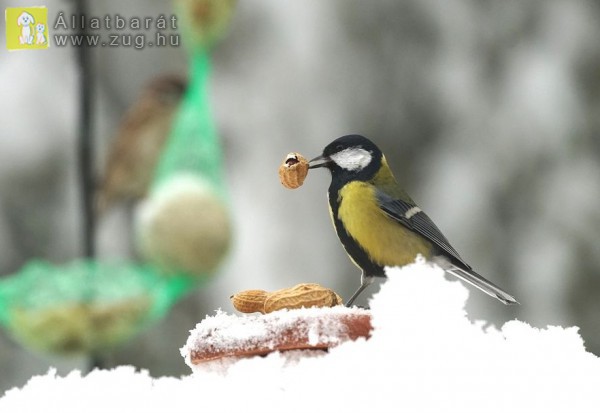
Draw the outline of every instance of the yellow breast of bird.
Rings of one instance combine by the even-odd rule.
[[[339,203],[338,217],[342,222],[348,233],[369,255],[372,261],[383,266],[402,266],[413,262],[418,254],[422,254],[425,258],[430,258],[432,244],[425,239],[391,218],[380,209],[375,198],[375,188],[366,182],[356,181],[345,185],[339,192]]]

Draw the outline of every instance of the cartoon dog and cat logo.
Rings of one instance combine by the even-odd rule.
[[[47,49],[49,45],[48,38],[47,7],[26,7],[24,8],[7,8],[5,13],[6,25],[6,34],[7,50]]]

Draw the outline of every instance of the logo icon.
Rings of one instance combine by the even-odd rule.
[[[6,45],[8,50],[47,49],[49,46],[49,42],[47,18],[47,7],[39,6],[41,7],[8,7],[5,12],[6,34]]]

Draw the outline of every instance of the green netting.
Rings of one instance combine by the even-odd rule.
[[[220,144],[213,121],[208,94],[208,82],[210,71],[210,60],[207,50],[198,50],[192,57],[191,80],[176,117],[175,122],[155,170],[151,190],[140,219],[137,234],[137,244],[141,257],[159,267],[165,273],[185,273],[192,277],[204,279],[211,276],[226,254],[231,240],[231,228],[222,171],[222,156]]]
[[[176,118],[175,123],[155,172],[152,187],[153,191],[171,177],[177,174],[189,173],[201,176],[208,180],[223,196],[222,165],[222,155],[219,141],[214,124],[208,96],[208,80],[210,72],[210,59],[207,51],[201,51],[194,54],[192,61],[192,72],[190,84]]]
[[[231,241],[231,229],[226,191],[222,173],[222,153],[209,102],[210,55],[209,50],[223,34],[230,20],[236,0],[177,0],[174,7],[181,18],[181,28],[185,42],[191,55],[189,83],[172,128],[155,170],[149,196],[137,230],[137,245],[141,256],[159,268],[165,274],[185,274],[196,280],[210,278],[226,254]]]
[[[190,53],[190,82],[167,143],[155,172],[151,190],[155,190],[168,179],[178,174],[191,173],[209,182],[222,197],[225,193],[222,180],[222,156],[219,142],[213,121],[212,113],[209,103],[208,83],[210,72],[210,63],[209,50],[225,32],[235,8],[236,0],[176,0],[173,6],[180,19],[180,28],[183,35],[183,41]]]
[[[33,350],[69,355],[76,354],[91,354],[106,351],[127,340],[152,322],[161,318],[178,298],[190,288],[191,281],[185,277],[165,278],[152,266],[140,266],[124,263],[102,263],[90,260],[79,260],[63,266],[57,266],[44,261],[32,261],[15,274],[0,280],[0,323],[6,327],[14,337]]]

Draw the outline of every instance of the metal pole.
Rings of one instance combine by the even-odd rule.
[[[77,50],[77,58],[79,69],[79,103],[80,109],[78,131],[78,151],[79,173],[83,219],[83,253],[86,258],[94,258],[96,253],[95,236],[95,218],[93,202],[94,194],[94,174],[93,127],[92,111],[93,107],[93,77],[91,61],[91,51],[85,40],[87,29],[79,26],[77,35],[82,36],[83,40]],[[88,17],[87,0],[75,0],[74,15]]]
[[[76,34],[83,39],[77,50],[77,61],[79,69],[79,113],[77,158],[80,183],[81,202],[83,214],[82,219],[83,253],[84,257],[91,259],[95,258],[96,253],[95,236],[95,214],[93,201],[95,189],[94,168],[93,125],[93,103],[94,81],[91,60],[91,51],[86,42],[87,28],[79,27]],[[74,15],[88,17],[87,0],[74,0]],[[89,370],[104,368],[104,360],[96,355],[92,355],[89,361]],[[94,277],[93,273],[88,276]]]

